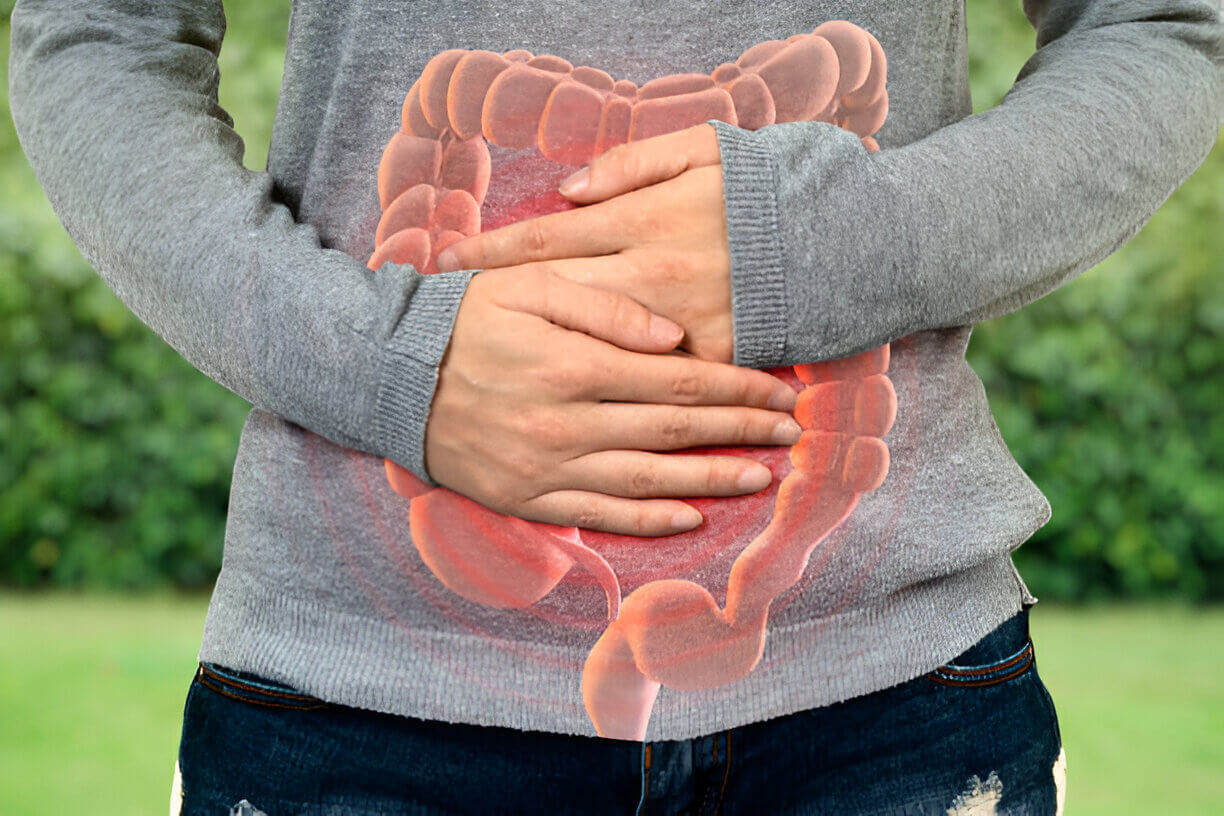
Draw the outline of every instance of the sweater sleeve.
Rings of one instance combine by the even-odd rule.
[[[1023,9],[1036,31],[1036,49],[999,105],[936,130],[911,144],[868,153],[857,135],[827,122],[782,122],[750,131],[712,119],[720,146],[731,261],[735,364],[760,368],[839,358],[917,331],[965,325],[1015,311],[1105,258],[1131,238],[1210,152],[1224,117],[1224,29],[1217,0],[1024,0]]]
[[[87,260],[131,311],[196,368],[247,401],[347,447],[394,460],[434,487],[424,465],[424,433],[442,359],[459,305],[474,270],[423,276],[410,266],[388,263],[373,272],[344,252],[322,247],[316,230],[295,220],[268,173],[253,173],[241,166],[244,146],[229,115],[218,104],[219,52],[226,24],[221,0],[20,0],[11,15],[10,101],[19,140],[58,217]]]

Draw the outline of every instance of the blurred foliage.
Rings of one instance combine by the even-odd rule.
[[[3,3],[4,122],[0,124],[0,395],[0,584],[144,588],[165,585],[210,587],[220,566],[230,480],[240,430],[250,405],[197,371],[129,311],[80,255],[59,224],[25,160],[13,130],[7,103],[8,15],[13,3]],[[225,3],[233,17],[223,46],[221,100],[248,141],[247,167],[263,170],[279,88],[288,10],[287,3]]]
[[[1224,392],[1224,291],[1218,277],[1224,254],[1224,149],[1219,147],[1126,247],[1058,291],[1011,315],[977,326],[968,357],[984,381],[1001,431],[1021,465],[1052,502],[1053,520],[1016,552],[1016,561],[1036,595],[1053,598],[1177,595],[1195,600],[1224,598]],[[19,586],[196,587],[209,585],[220,565],[229,482],[239,431],[250,405],[196,371],[128,311],[74,249],[36,184],[7,119],[0,127],[0,547],[0,583]],[[221,101],[248,141],[247,167],[263,169],[277,99],[289,3],[225,3],[231,26],[222,53]],[[976,111],[997,105],[1034,49],[1034,33],[1016,3],[969,0],[970,70]],[[2,61],[7,65],[9,2],[0,1],[4,16]]]
[[[1036,595],[1066,599],[1176,595],[1193,600],[1224,599],[1224,404],[1224,231],[1224,143],[1219,142],[1196,173],[1170,197],[1139,234],[1115,254],[1060,289],[1014,313],[976,326],[967,357],[985,384],[998,425],[1016,459],[1052,503],[1052,520],[1014,554],[1017,565]],[[1005,94],[1034,47],[1032,31],[1016,3],[969,2],[970,65],[975,111],[993,107]]]

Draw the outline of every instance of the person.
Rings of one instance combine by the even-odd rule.
[[[1023,0],[1037,48],[998,107],[971,116],[961,4],[549,3],[294,3],[267,172],[242,169],[243,144],[217,99],[222,2],[18,0],[11,15],[10,104],[21,145],[66,230],[119,298],[195,367],[251,403],[235,465],[223,559],[186,702],[172,813],[856,813],[1059,812],[1065,763],[1054,706],[1037,673],[1027,615],[1035,602],[1009,555],[1049,518],[1050,506],[1008,453],[964,353],[973,323],[1013,311],[1051,291],[1123,245],[1209,153],[1221,120],[1224,34],[1213,0]],[[854,133],[849,104],[887,60],[887,96],[869,93],[875,135]],[[708,115],[635,141],[683,94]],[[588,107],[598,121],[548,117],[542,93],[565,84],[570,113]],[[574,159],[565,124],[623,145]],[[589,171],[567,205],[546,189],[581,164]],[[840,19],[872,36],[854,39],[817,26]],[[506,115],[530,103],[539,122]]]

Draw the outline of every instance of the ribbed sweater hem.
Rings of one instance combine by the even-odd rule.
[[[763,368],[780,365],[784,355],[789,317],[776,197],[777,167],[768,148],[754,140],[748,131],[714,119],[705,122],[713,126],[719,145],[723,178],[724,205],[729,242],[734,350],[733,364],[744,367]]]
[[[275,679],[329,702],[390,714],[450,722],[579,735],[597,736],[582,706],[580,670],[585,653],[543,645],[411,628],[339,611],[262,584],[247,575],[223,570],[210,602],[199,659]],[[968,569],[903,588],[874,604],[768,632],[763,658],[753,671],[736,682],[694,693],[660,689],[646,735],[648,741],[687,739],[857,697],[910,680],[952,659],[1023,607],[1035,603],[1007,553]]]

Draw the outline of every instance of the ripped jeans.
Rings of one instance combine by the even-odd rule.
[[[266,679],[208,664],[200,666],[187,694],[171,813],[186,816],[283,816],[287,814],[652,814],[881,814],[1017,814],[1051,816],[1062,813],[1065,761],[1054,704],[1037,673],[1026,608],[949,663],[906,683],[844,702],[687,740],[643,743],[405,718],[327,703]]]

